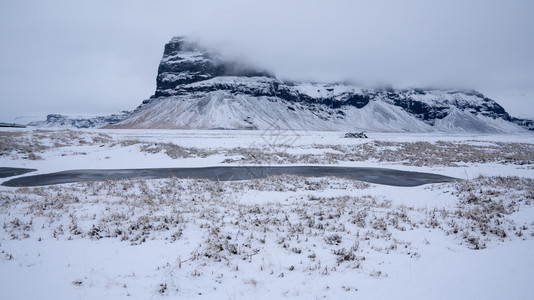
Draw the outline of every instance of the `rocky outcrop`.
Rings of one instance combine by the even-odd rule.
[[[76,117],[58,114],[48,114],[46,120],[42,121],[37,121],[31,122],[27,124],[28,126],[37,127],[64,128],[98,128],[110,125],[118,122],[123,120],[129,116],[132,113],[128,111],[122,111],[121,113],[105,116],[83,117]]]
[[[277,122],[283,127],[294,129],[339,130],[351,130],[357,128],[366,130],[429,131],[510,132],[525,129],[534,130],[534,121],[513,118],[496,102],[475,91],[423,89],[407,89],[403,90],[363,88],[352,84],[342,83],[318,83],[308,82],[286,83],[275,78],[272,74],[246,66],[238,61],[224,58],[215,52],[204,48],[181,37],[175,37],[166,46],[158,71],[156,92],[151,98],[144,101],[131,116],[111,127],[120,128],[193,128],[264,129]]]

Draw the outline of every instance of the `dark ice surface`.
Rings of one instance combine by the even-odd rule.
[[[2,183],[3,186],[13,187],[36,186],[86,181],[109,180],[131,178],[144,178],[151,179],[177,177],[178,178],[205,179],[225,181],[234,180],[248,180],[282,174],[312,177],[320,177],[331,176],[358,180],[378,184],[407,187],[433,183],[450,182],[458,179],[436,174],[419,172],[403,171],[392,169],[378,168],[320,166],[222,166],[220,167],[180,168],[121,169],[97,169],[71,170],[53,173],[20,177]]]
[[[13,176],[20,175],[31,172],[36,171],[36,169],[16,168],[4,167],[0,167],[0,178],[12,177]]]

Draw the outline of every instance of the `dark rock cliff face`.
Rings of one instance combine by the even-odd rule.
[[[534,120],[516,118],[512,117],[514,118],[511,118],[511,122],[512,122],[519,125],[520,126],[529,130],[534,131]]]
[[[157,87],[154,95],[137,108],[136,113],[156,99],[163,99],[167,97],[198,97],[218,91],[225,91],[232,95],[244,95],[252,97],[267,97],[273,101],[279,99],[313,109],[328,110],[328,115],[336,115],[336,118],[343,118],[345,114],[343,109],[349,107],[361,109],[374,102],[380,102],[397,107],[428,125],[434,126],[441,120],[454,116],[481,116],[513,123],[529,130],[534,130],[534,121],[522,119],[513,118],[496,102],[475,91],[441,90],[408,89],[404,90],[362,88],[349,84],[334,83],[330,84],[310,83],[286,83],[276,79],[273,75],[265,71],[259,71],[233,60],[225,59],[215,52],[204,48],[181,37],[175,37],[167,44],[158,70]]]
[[[266,71],[258,71],[249,67],[243,66],[236,61],[224,60],[216,53],[211,52],[193,43],[188,42],[184,37],[176,37],[166,44],[163,57],[158,69],[157,84],[157,88],[154,97],[168,96],[174,94],[168,90],[179,89],[181,85],[184,85],[221,76],[241,76],[250,77],[259,76],[274,77]]]

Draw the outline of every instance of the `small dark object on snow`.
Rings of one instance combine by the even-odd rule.
[[[363,132],[359,132],[351,133],[349,132],[344,135],[344,138],[368,138],[368,136]]]

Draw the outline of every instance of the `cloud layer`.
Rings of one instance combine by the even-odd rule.
[[[174,35],[187,35],[247,62],[272,71],[282,79],[351,80],[366,85],[391,85],[395,87],[443,87],[474,88],[493,97],[513,113],[534,116],[527,107],[534,107],[534,29],[534,2],[528,0],[502,1],[432,1],[283,1],[135,1],[94,1],[83,3],[68,1],[3,1],[0,5],[0,82],[1,120],[31,114],[59,112],[76,113],[104,113],[133,108],[143,99],[149,97],[155,88],[155,78],[164,43]]]

